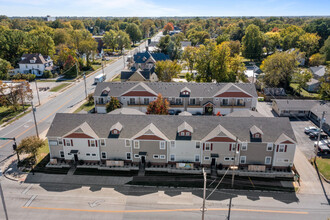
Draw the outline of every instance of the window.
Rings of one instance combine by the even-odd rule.
[[[130,104],[133,105],[135,104],[135,98],[130,98]]]
[[[115,129],[111,132],[114,134],[118,134],[118,130]]]
[[[285,162],[289,162],[289,160],[287,159],[282,160]]]
[[[284,144],[280,144],[279,148],[279,152],[284,152],[285,146]]]
[[[95,140],[90,140],[90,145],[91,147],[95,147]]]
[[[190,101],[190,105],[195,105],[196,103],[196,99],[195,98],[191,98]]]
[[[265,164],[271,164],[271,160],[272,158],[268,156],[266,157],[265,158]]]
[[[58,142],[54,140],[49,140],[49,145],[53,146],[57,146],[58,144]]]
[[[185,136],[185,132],[180,132],[180,136]]]
[[[71,146],[71,140],[67,139],[63,140],[65,141],[65,145],[67,146]]]
[[[246,156],[240,156],[240,162],[241,164],[245,164],[246,162]]]
[[[101,157],[102,159],[106,159],[107,157],[107,156],[106,152],[101,152]]]
[[[242,151],[246,151],[247,149],[247,143],[242,143],[242,148],[241,149]]]
[[[236,151],[236,143],[232,143],[234,144],[231,144],[231,151]]]
[[[271,143],[267,143],[267,151],[273,151],[273,144]]]
[[[155,155],[154,153],[153,158],[155,159],[159,159],[159,155]]]
[[[170,155],[170,161],[175,161],[175,155],[171,154],[173,155]]]
[[[205,156],[204,159],[205,160],[210,160],[210,157],[209,156]]]
[[[127,160],[131,160],[131,153],[129,152],[126,153],[126,158]]]
[[[200,162],[200,156],[199,155],[195,155],[195,162]]]
[[[134,147],[135,149],[139,149],[140,148],[139,143],[139,141],[134,141]]]
[[[205,149],[206,151],[210,151],[211,147],[210,148],[211,144],[209,143],[205,143]]]
[[[149,98],[144,98],[144,105],[149,105]]]
[[[92,154],[92,156],[96,156],[96,154]]]
[[[60,145],[64,144],[63,143],[61,138],[58,138],[58,144]]]
[[[134,154],[134,158],[140,158],[139,154]]]
[[[247,101],[250,102],[251,100],[251,98],[248,98]]]
[[[175,148],[175,141],[172,141],[170,142],[171,148]]]
[[[90,156],[90,153],[86,153],[86,156]]]
[[[253,136],[256,138],[260,138],[260,134],[258,133],[257,133]]]
[[[199,101],[203,101],[203,98],[199,98]]]
[[[200,142],[196,142],[196,148],[199,149],[200,147]]]
[[[64,158],[64,151],[59,151],[60,157],[63,158]]]
[[[219,98],[215,98],[215,101],[219,101]]]
[[[229,100],[227,99],[223,99],[222,101],[222,105],[226,106],[229,105]]]
[[[224,161],[228,161],[233,160],[235,159],[232,157],[226,157],[225,156]]]
[[[101,146],[105,146],[105,139],[100,139],[100,144]]]
[[[176,98],[175,100],[175,104],[178,105],[182,104],[181,103],[181,99],[180,98]]]
[[[125,141],[125,145],[126,147],[130,147],[131,145],[130,140],[126,139]]]
[[[244,99],[237,99],[236,103],[238,107],[239,106],[243,106],[244,104]]]
[[[165,155],[160,155],[160,159],[165,159],[166,158]]]
[[[190,136],[192,134],[190,132],[186,132],[186,136]]]
[[[165,149],[165,141],[160,141],[160,149]]]

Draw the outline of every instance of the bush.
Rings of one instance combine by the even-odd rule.
[[[34,81],[36,77],[36,75],[32,74],[23,74],[19,73],[11,77],[12,80],[26,80],[30,82],[30,81]]]
[[[52,75],[51,71],[47,70],[43,72],[42,78],[53,78],[53,73]]]
[[[87,97],[88,105],[90,105],[94,104],[94,96],[93,98],[94,94],[95,93],[91,93],[90,95],[89,93]]]

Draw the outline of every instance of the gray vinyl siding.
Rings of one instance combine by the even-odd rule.
[[[144,140],[140,140],[140,149],[134,149],[134,145],[133,148],[133,156],[134,162],[138,162],[141,160],[137,158],[134,158],[134,154],[139,154],[139,152],[147,152],[146,158],[146,162],[157,163],[167,163],[167,142],[165,142],[165,149],[163,150],[160,149],[160,141],[154,141]],[[156,155],[165,155],[165,159],[154,159],[153,157],[154,153]]]
[[[126,152],[131,152],[131,148],[129,147],[125,147],[125,140],[123,139],[105,139],[106,144],[105,146],[101,146],[100,149],[101,152],[106,152],[108,161],[109,160],[126,160]]]
[[[258,165],[259,164],[265,164],[265,157],[268,156],[272,157],[273,160],[273,151],[267,151],[267,143],[248,143],[248,146],[247,151],[242,151],[240,148],[240,156],[246,156],[246,164]]]

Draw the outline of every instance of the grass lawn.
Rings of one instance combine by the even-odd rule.
[[[308,98],[313,98],[317,99],[319,98],[319,94],[317,93],[310,93],[303,89],[301,91],[301,96]],[[294,91],[296,91],[297,94],[299,94],[297,90],[298,86],[299,85],[295,83],[291,83],[290,86],[291,87],[292,87]]]
[[[317,163],[318,168],[320,173],[322,173],[325,178],[329,180],[330,178],[330,159],[328,158],[322,158],[318,157],[316,161]]]
[[[61,84],[50,89],[50,92],[57,92],[62,89],[68,86],[70,84],[68,83],[61,83]]]
[[[120,76],[120,74],[117,76],[112,80],[110,81],[115,82],[120,82],[121,81]]]
[[[87,112],[91,110],[95,107],[94,104],[93,102],[93,104],[89,104],[87,100],[86,102],[82,104],[79,108],[74,111],[74,113],[78,113],[84,110],[85,111]]]
[[[4,106],[1,106],[0,109],[0,124],[4,124],[3,123],[8,121],[14,118],[15,117],[19,114],[23,112],[23,107],[21,106],[19,106],[17,111],[14,111],[12,108]],[[25,109],[26,109],[30,106],[25,105]],[[27,112],[28,114],[28,111]]]

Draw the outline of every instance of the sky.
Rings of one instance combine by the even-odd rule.
[[[330,15],[330,0],[225,0],[139,0],[0,0],[0,15],[15,16],[44,16],[48,15],[55,16],[91,16],[95,17],[108,16],[124,17],[128,16],[147,17],[172,16],[319,16]]]

